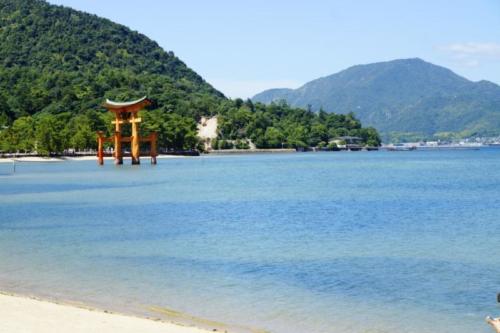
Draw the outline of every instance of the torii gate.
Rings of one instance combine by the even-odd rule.
[[[141,118],[137,117],[137,113],[152,102],[145,96],[143,98],[129,102],[115,102],[107,99],[103,106],[111,112],[115,114],[115,120],[111,123],[115,125],[115,132],[113,137],[105,138],[102,131],[97,132],[98,150],[97,156],[99,165],[103,165],[104,161],[104,157],[103,148],[104,142],[114,142],[114,154],[115,164],[123,164],[122,142],[131,142],[131,152],[132,164],[140,164],[140,142],[150,142],[150,148],[151,163],[156,165],[157,149],[157,132],[152,132],[148,137],[139,137],[139,125]],[[131,124],[133,134],[129,137],[123,137],[121,133],[121,124]]]

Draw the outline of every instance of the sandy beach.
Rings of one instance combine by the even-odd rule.
[[[56,333],[60,332],[85,333],[93,332],[120,333],[144,332],[151,333],[206,333],[210,331],[170,323],[106,312],[98,310],[62,304],[25,297],[0,293],[0,333]]]

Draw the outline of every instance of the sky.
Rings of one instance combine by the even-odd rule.
[[[151,38],[166,50],[172,51],[191,68],[228,97],[248,98],[268,88],[296,88],[311,80],[332,74],[354,65],[397,59],[418,57],[435,64],[443,66],[473,81],[488,80],[500,84],[500,0],[295,0],[254,0],[250,1],[218,0],[203,1],[199,0],[49,0],[50,3],[67,6],[103,17],[127,26]]]

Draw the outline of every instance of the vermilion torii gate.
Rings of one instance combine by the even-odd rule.
[[[115,114],[115,119],[112,123],[116,126],[114,136],[108,138],[104,137],[104,133],[101,131],[97,132],[98,150],[97,156],[99,165],[103,165],[104,161],[104,156],[103,147],[105,142],[114,142],[114,156],[115,164],[123,164],[123,160],[122,143],[127,142],[131,142],[131,152],[132,164],[140,164],[140,142],[150,142],[150,148],[151,163],[156,165],[157,149],[157,132],[152,132],[148,137],[139,137],[139,125],[141,118],[136,114],[145,107],[152,103],[145,95],[143,98],[129,102],[115,102],[107,99],[103,106],[111,112]],[[123,124],[131,124],[132,130],[131,136],[127,137],[123,137],[121,132]]]

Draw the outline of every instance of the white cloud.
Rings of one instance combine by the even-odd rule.
[[[454,62],[463,67],[479,67],[483,61],[500,60],[500,43],[490,42],[469,42],[465,43],[455,43],[439,46],[437,49],[450,55]]]
[[[222,92],[227,96],[231,98],[244,98],[242,99],[250,98],[259,93],[267,89],[278,88],[290,88],[295,89],[302,85],[303,83],[296,80],[242,80],[220,79],[208,79],[207,81],[215,88]]]
[[[463,59],[465,60],[461,61],[461,64],[466,67],[478,67],[480,64],[478,60],[474,59]]]
[[[500,43],[489,42],[485,43],[471,42],[466,43],[456,43],[445,45],[440,47],[441,50],[449,52],[459,57],[475,56],[500,58]]]

